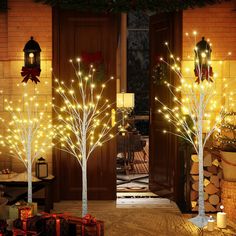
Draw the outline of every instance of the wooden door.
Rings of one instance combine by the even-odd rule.
[[[55,72],[61,80],[69,81],[74,74],[73,68],[69,63],[69,59],[75,59],[82,54],[100,53],[103,61],[105,80],[111,76],[115,76],[116,72],[116,52],[118,41],[118,20],[116,15],[102,14],[87,14],[74,11],[58,10],[54,10],[53,24],[54,26],[54,39],[53,66]],[[116,152],[115,141],[113,140],[96,150],[88,162],[88,199],[116,199]],[[78,162],[75,158],[55,149],[54,152],[54,173],[56,177],[57,200],[62,199],[68,200],[81,198],[81,169]],[[116,83],[112,81],[109,85],[109,89],[103,95],[114,102],[116,98]],[[60,104],[59,97],[54,93],[56,103]],[[102,83],[98,81],[96,83]]]
[[[163,134],[163,130],[170,130],[173,128],[163,118],[158,111],[159,104],[155,101],[155,97],[157,97],[167,105],[171,107],[173,98],[164,84],[164,79],[172,83],[176,84],[176,79],[175,77],[164,64],[159,64],[160,74],[157,73],[155,77],[150,76],[150,172],[149,187],[151,191],[156,192],[159,196],[171,198],[178,202],[183,196],[183,182],[180,181],[181,169],[177,146],[177,138],[173,135],[167,134]],[[170,56],[168,51],[164,43],[168,42],[170,48],[175,55],[179,55],[181,58],[182,48],[182,15],[180,11],[179,13],[165,13],[153,16],[150,19],[150,66],[151,70],[149,74],[153,75],[153,67],[158,64],[158,60],[161,56],[167,60]]]

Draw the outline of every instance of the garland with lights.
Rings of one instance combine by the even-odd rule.
[[[147,10],[147,11],[164,12],[171,12],[175,11],[189,9],[187,8],[202,7],[211,4],[221,3],[228,0],[174,0],[176,1],[170,0],[150,0],[146,1],[142,0],[89,0],[91,1],[83,0],[33,0],[36,2],[41,2],[45,4],[48,4],[54,7],[56,6],[65,9],[75,9],[83,11],[109,12],[125,12],[133,10],[139,11],[138,10],[142,11]]]

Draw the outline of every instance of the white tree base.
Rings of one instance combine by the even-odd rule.
[[[200,228],[202,228],[208,224],[208,221],[209,217],[205,216],[201,216],[199,215],[193,218],[189,219],[189,221],[195,225]]]

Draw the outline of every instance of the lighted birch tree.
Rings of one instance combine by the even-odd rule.
[[[114,120],[112,123],[112,106],[115,104],[102,97],[106,85],[113,77],[101,84],[96,84],[94,77],[95,70],[91,64],[89,74],[83,74],[80,68],[80,59],[77,59],[75,64],[71,59],[70,61],[75,71],[75,78],[70,81],[69,84],[56,78],[55,81],[58,86],[56,90],[62,100],[61,107],[53,106],[58,117],[58,121],[59,123],[57,131],[58,138],[61,143],[60,149],[73,156],[76,158],[82,170],[82,216],[86,215],[88,210],[87,205],[87,162],[94,150],[109,140],[113,137],[112,131],[114,127]]]
[[[199,166],[198,215],[190,220],[193,223],[199,227],[204,227],[207,223],[208,218],[205,214],[204,199],[204,183],[203,160],[203,151],[207,141],[217,128],[224,115],[224,111],[222,107],[215,104],[215,97],[216,93],[215,88],[215,84],[212,71],[210,58],[208,56],[210,51],[209,44],[202,52],[200,48],[195,47],[195,57],[194,61],[195,67],[195,75],[191,78],[185,78],[181,72],[181,65],[180,59],[171,54],[167,43],[165,43],[170,53],[170,62],[161,58],[159,59],[168,66],[175,74],[179,81],[179,85],[175,86],[166,81],[165,83],[173,97],[173,107],[166,106],[161,100],[156,97],[155,100],[158,101],[161,107],[158,111],[163,115],[165,119],[173,125],[173,130],[168,131],[164,130],[163,133],[170,133],[182,138],[191,143],[198,156]],[[189,68],[182,68],[184,70],[189,70]]]
[[[32,203],[32,166],[35,161],[42,155],[46,153],[46,151],[52,147],[52,139],[54,135],[52,127],[52,123],[50,115],[47,115],[47,104],[40,104],[38,101],[38,93],[36,90],[33,95],[25,92],[22,97],[17,102],[13,102],[7,99],[4,100],[5,108],[6,112],[10,115],[10,118],[5,120],[1,118],[2,123],[6,132],[6,133],[0,136],[0,143],[4,148],[4,150],[8,148],[9,155],[14,158],[16,158],[23,163],[27,171],[28,193],[28,197],[27,199],[28,203]],[[22,84],[25,88],[29,85]]]

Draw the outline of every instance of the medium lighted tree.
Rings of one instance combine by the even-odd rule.
[[[210,48],[206,47],[204,51],[200,51],[200,48],[195,47],[195,71],[194,69],[195,75],[190,78],[185,78],[181,72],[181,63],[179,58],[172,55],[168,47],[168,43],[165,43],[170,53],[170,62],[161,58],[159,59],[168,66],[175,74],[179,81],[177,86],[173,85],[166,81],[165,83],[173,97],[173,107],[166,106],[157,96],[154,100],[158,101],[161,107],[158,111],[163,114],[164,118],[173,125],[173,129],[169,131],[164,130],[164,133],[170,133],[182,138],[190,142],[198,155],[199,167],[199,187],[198,191],[199,195],[198,202],[198,215],[190,220],[193,223],[199,227],[204,227],[207,223],[208,218],[205,214],[204,199],[204,183],[203,160],[203,151],[207,141],[209,138],[217,128],[224,116],[224,111],[221,105],[217,105],[215,97],[216,93],[210,58],[206,58]],[[183,70],[192,71],[188,68],[182,68]]]
[[[61,107],[54,106],[56,114],[58,115],[58,122],[59,122],[57,134],[61,143],[60,149],[68,153],[76,158],[82,170],[82,216],[86,215],[88,210],[87,205],[87,162],[94,150],[109,140],[113,137],[112,131],[114,127],[111,123],[112,115],[111,117],[113,104],[109,102],[109,100],[102,97],[106,85],[113,77],[101,84],[96,84],[94,77],[95,70],[92,65],[88,74],[83,74],[80,68],[80,59],[77,59],[77,62],[70,61],[75,71],[75,78],[68,83],[58,79],[54,79],[58,86],[56,91],[61,99]]]
[[[21,98],[17,102],[13,102],[7,99],[4,100],[5,108],[6,111],[9,115],[9,119],[4,120],[2,117],[1,119],[3,126],[4,134],[0,136],[0,144],[4,147],[4,151],[8,148],[9,155],[17,159],[23,163],[27,171],[28,193],[28,203],[32,203],[32,165],[41,155],[45,154],[48,149],[52,147],[52,139],[54,135],[52,127],[52,122],[50,116],[46,115],[48,104],[40,104],[38,101],[38,93],[36,90],[33,95],[25,92]],[[21,84],[25,87],[29,86],[26,84]]]

